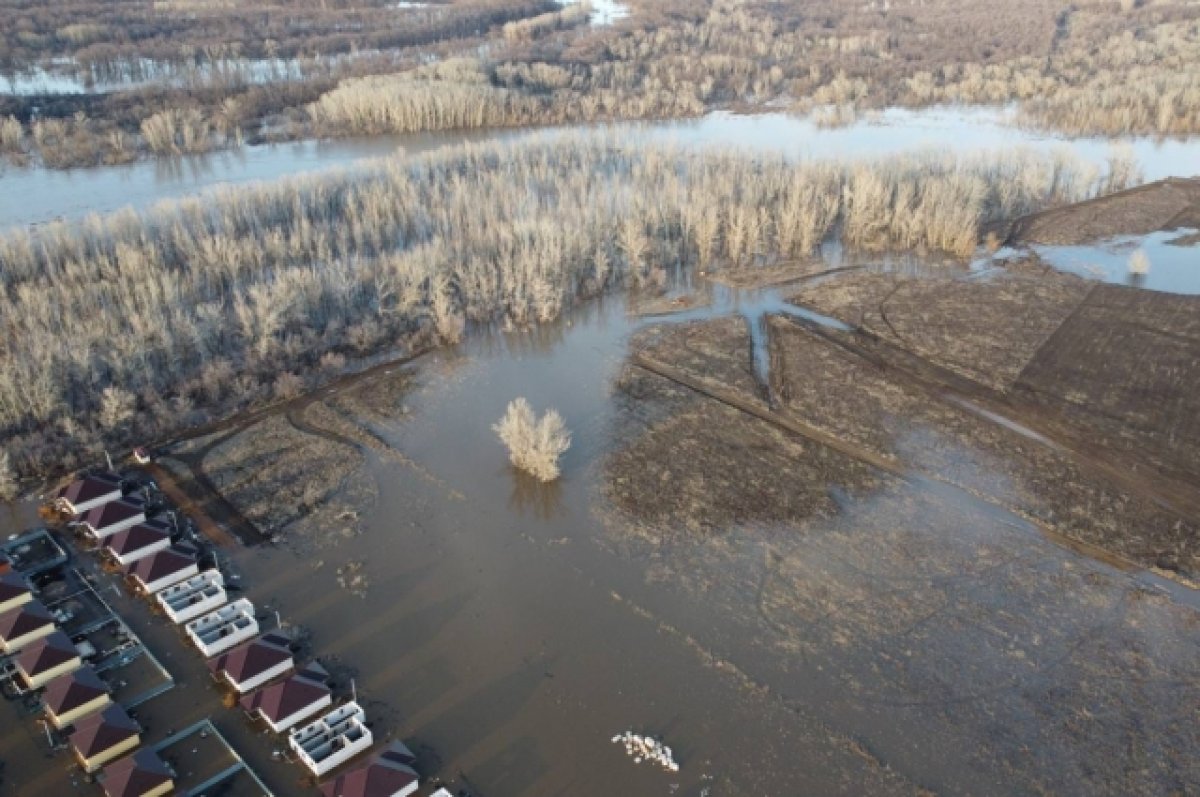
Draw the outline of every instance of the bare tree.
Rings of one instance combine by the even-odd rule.
[[[104,389],[101,395],[100,408],[98,420],[102,428],[109,431],[114,430],[133,416],[135,407],[135,397],[124,389],[114,386],[109,386]]]
[[[18,488],[15,474],[11,465],[10,454],[6,451],[0,451],[0,500],[11,500],[15,499],[18,493]]]
[[[544,482],[554,481],[560,474],[558,462],[560,457],[570,446],[571,436],[558,412],[550,408],[539,420],[525,398],[520,397],[510,402],[504,415],[492,428],[508,449],[512,464]]]

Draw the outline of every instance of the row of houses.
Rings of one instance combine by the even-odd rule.
[[[60,628],[54,615],[36,598],[31,584],[19,573],[11,571],[0,575],[0,647],[20,684],[29,692],[41,692],[40,698],[46,721],[65,737],[82,770],[89,774],[104,771],[103,784],[108,797],[156,797],[170,793],[174,783],[168,769],[151,750],[130,759],[122,759],[140,745],[142,729],[129,714],[112,700],[109,687],[85,661],[80,647]]]
[[[195,550],[172,541],[172,525],[147,516],[145,501],[126,493],[119,476],[105,474],[81,478],[64,488],[57,497],[58,509],[73,516],[81,533],[103,550],[105,556],[124,570],[131,584],[182,630],[187,641],[204,657],[212,677],[235,694],[244,713],[283,737],[295,758],[319,780],[371,750],[375,742],[362,707],[354,700],[336,706],[328,674],[316,663],[298,669],[293,653],[292,640],[279,631],[263,632],[258,623],[254,604],[246,598],[230,601],[222,574],[216,567],[200,570]],[[330,780],[321,787],[325,797],[405,797],[417,791],[419,780],[412,751],[396,741],[364,766]]]

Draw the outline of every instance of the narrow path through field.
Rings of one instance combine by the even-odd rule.
[[[177,508],[193,520],[204,535],[219,545],[230,545],[235,543],[252,544],[263,541],[259,530],[233,506],[221,496],[207,479],[195,478],[192,484],[207,491],[205,496],[195,498],[179,484],[171,472],[157,463],[149,463],[143,467]],[[238,530],[232,533],[209,513],[209,507],[219,504],[221,515]]]

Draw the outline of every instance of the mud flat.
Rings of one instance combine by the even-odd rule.
[[[1200,227],[1200,178],[1168,178],[1102,198],[1032,215],[1014,223],[1009,233],[1008,242],[1013,244],[1030,243],[1070,245],[1079,244],[1119,235],[1141,235],[1162,230]]]
[[[974,275],[951,269],[920,275],[862,270],[839,275],[796,291],[792,301],[839,319],[869,335],[976,382],[1001,390],[1010,386],[1045,341],[1081,303],[1095,284],[1073,275],[1059,273],[1033,256],[1005,261],[1002,270]]]
[[[1016,507],[1074,539],[1096,545],[1144,565],[1162,567],[1192,579],[1200,570],[1196,462],[1200,460],[1200,429],[1196,427],[1200,350],[1200,299],[1091,283],[1066,274],[1039,270],[1029,258],[995,270],[984,279],[908,279],[886,274],[856,273],[830,285],[799,292],[794,300],[855,323],[855,332],[844,334],[777,324],[772,358],[782,366],[773,374],[788,408],[876,450],[896,453],[901,426],[883,422],[886,418],[914,420],[959,440],[969,452],[985,452],[1005,478],[968,479],[970,471],[945,461],[928,471],[1001,499],[1013,489],[1022,496]],[[918,456],[911,461],[925,471],[932,461]],[[802,378],[811,373],[823,374],[819,381]]]
[[[1024,369],[1013,390],[1020,399],[1045,410],[1056,423],[1087,429],[1094,445],[1133,460],[1136,465],[1189,487],[1177,500],[1184,501],[1200,482],[1200,298],[1103,285],[1097,287],[1045,343]]]
[[[220,494],[267,537],[296,545],[320,545],[328,536],[358,533],[358,511],[373,504],[376,487],[365,467],[365,460],[356,441],[322,425],[338,426],[330,421],[331,411],[323,404],[316,402],[265,417],[242,429],[211,439],[199,437],[172,453],[174,457],[189,458]]]

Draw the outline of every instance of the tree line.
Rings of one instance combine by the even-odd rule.
[[[609,290],[660,282],[664,271],[700,265],[709,269],[806,256],[831,235],[860,251],[922,247],[970,255],[985,225],[1049,205],[1079,200],[1108,187],[1095,168],[1064,154],[1046,156],[1020,151],[966,158],[930,153],[866,163],[807,162],[623,145],[604,137],[564,137],[509,145],[470,146],[409,159],[382,160],[348,171],[225,190],[153,208],[8,233],[0,238],[0,432],[14,469],[28,475],[69,468],[101,447],[145,441],[270,398],[291,395],[336,373],[346,361],[382,350],[414,350],[457,339],[475,324],[501,320],[517,325],[551,321],[576,302]]]

